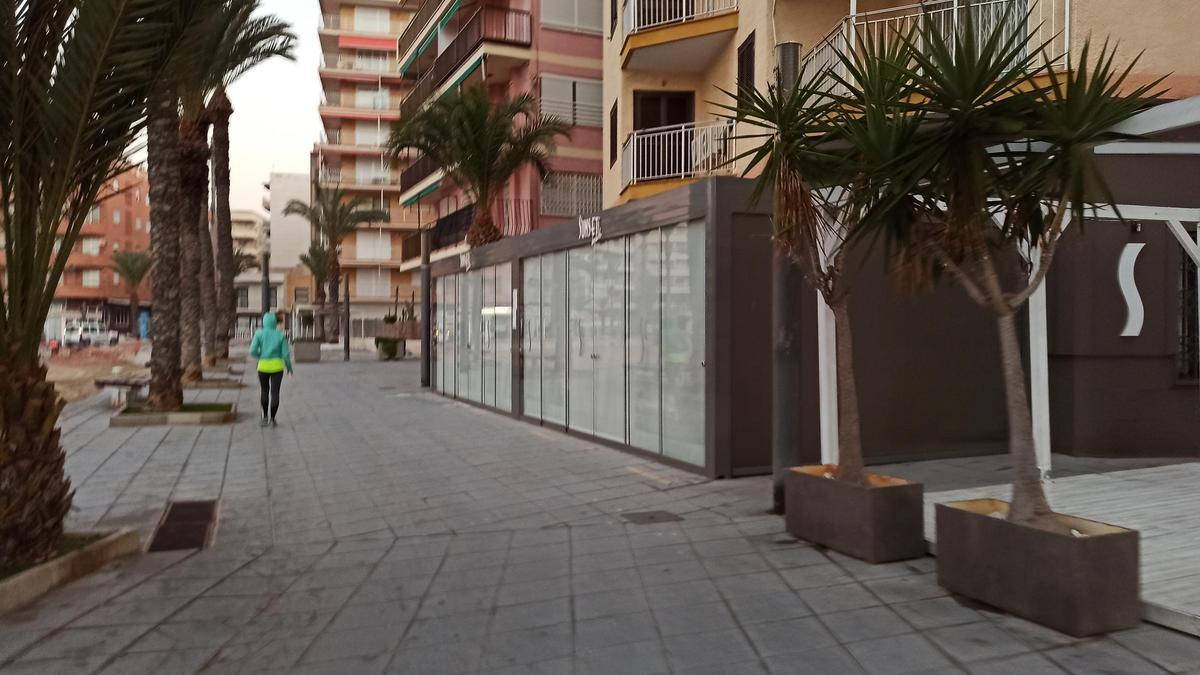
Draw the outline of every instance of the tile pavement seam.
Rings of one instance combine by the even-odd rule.
[[[176,427],[168,427],[166,432],[158,439],[154,446],[139,466],[137,470],[131,474],[120,491],[112,500],[102,516],[97,520],[97,524],[101,523],[108,517],[112,510],[128,490],[135,480],[142,472],[150,461],[160,450],[164,441]],[[189,449],[189,457],[199,437],[199,433],[195,433],[192,442],[192,448]],[[177,475],[176,482],[180,479]]]
[[[434,583],[444,566],[449,555],[450,547],[448,543],[442,554],[441,558],[432,576],[426,586],[419,600],[412,616],[409,620],[401,634],[396,647],[389,658],[383,672],[388,672],[391,668],[403,646],[404,641],[410,633],[415,622],[420,614],[421,610],[429,596]]]
[[[512,543],[515,537],[515,531],[509,530],[506,548],[505,559],[501,566],[500,578],[496,585],[491,598],[487,625],[482,641],[485,646],[481,652],[480,658],[472,672],[477,673],[482,670],[485,659],[487,646],[490,645],[490,640],[498,609],[497,605],[500,591],[504,583],[505,573],[508,569],[512,548]],[[447,546],[448,551],[452,546],[453,538]],[[430,582],[431,587],[436,580],[437,575]],[[397,650],[403,647],[398,643]],[[572,652],[574,652],[574,646],[572,642]],[[414,619],[418,616],[414,613]]]

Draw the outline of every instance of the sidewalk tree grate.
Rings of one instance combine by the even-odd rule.
[[[681,516],[667,511],[647,511],[645,512],[630,512],[621,515],[625,520],[633,524],[641,525],[666,522],[675,522],[684,520]]]
[[[192,501],[170,502],[165,513],[153,535],[148,551],[155,552],[200,549],[208,547],[217,512],[217,503],[214,499],[203,501]]]

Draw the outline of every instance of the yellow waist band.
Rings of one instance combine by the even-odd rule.
[[[285,371],[285,364],[283,359],[276,358],[274,359],[265,359],[259,360],[257,370],[262,373],[277,373]]]

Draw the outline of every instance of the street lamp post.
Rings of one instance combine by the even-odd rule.
[[[258,246],[261,258],[261,298],[263,314],[271,310],[270,293],[270,241],[268,231],[264,228],[259,232],[258,239]]]

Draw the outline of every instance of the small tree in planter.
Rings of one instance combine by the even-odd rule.
[[[383,317],[383,322],[386,327],[385,331],[388,335],[383,335],[375,337],[375,343],[380,360],[395,360],[400,352],[400,346],[403,342],[397,338],[393,331],[397,323],[397,315],[394,313],[389,313]]]
[[[864,215],[885,210],[901,202],[880,198],[890,194],[890,184],[872,168],[891,161],[913,137],[918,123],[897,105],[909,83],[899,63],[905,53],[898,42],[876,40],[864,33],[862,51],[845,61],[853,79],[862,84],[862,96],[837,97],[830,94],[838,80],[829,72],[818,72],[811,80],[793,85],[776,81],[765,93],[746,86],[736,96],[737,104],[722,106],[743,126],[761,130],[743,136],[762,143],[740,156],[749,158],[746,173],[759,170],[755,197],[771,191],[774,200],[773,239],[832,311],[836,337],[838,436],[838,464],[792,468],[785,480],[787,529],[796,536],[875,563],[916,557],[924,554],[922,487],[917,483],[866,473],[864,467],[849,307],[852,239]]]
[[[1014,12],[985,30],[976,27],[968,11],[957,30],[928,25],[912,36],[897,36],[907,50],[912,90],[898,103],[921,121],[920,132],[902,156],[879,170],[898,187],[891,200],[908,206],[907,218],[868,218],[869,228],[888,239],[910,281],[930,281],[940,274],[955,280],[975,303],[995,316],[1001,346],[1008,413],[1010,453],[1015,470],[1012,504],[987,500],[938,506],[939,581],[948,588],[1077,636],[1129,627],[1139,621],[1137,533],[1052,513],[1045,495],[1035,457],[1031,418],[1015,314],[1046,278],[1069,215],[1081,223],[1087,207],[1112,201],[1091,153],[1096,145],[1122,138],[1109,130],[1154,102],[1154,84],[1126,89],[1127,69],[1119,70],[1107,45],[1095,56],[1085,44],[1074,70],[1063,72],[1044,67],[1044,45],[1032,44],[1022,29],[1029,17]],[[1024,250],[1037,261],[1018,275],[1005,268],[1007,261],[1019,261]]]

